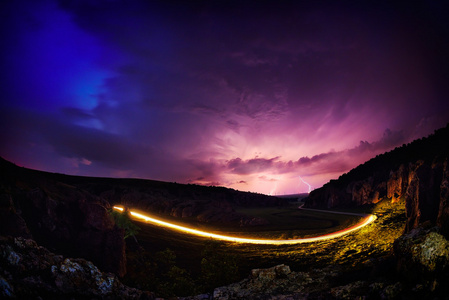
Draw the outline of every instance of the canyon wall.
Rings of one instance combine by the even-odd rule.
[[[393,201],[405,200],[407,220],[406,227],[406,233],[422,224],[438,225],[445,236],[449,236],[449,126],[435,132],[435,134],[423,139],[418,140],[372,159],[343,175],[337,180],[332,180],[321,188],[313,191],[305,201],[305,207],[314,208],[330,208],[356,206],[372,204],[384,199]]]
[[[407,222],[406,227],[407,232],[425,222],[429,222],[434,225],[439,225],[444,232],[449,233],[449,202],[449,179],[448,160],[443,163],[428,164],[423,161],[401,165],[395,170],[391,170],[386,180],[381,176],[372,176],[356,181],[352,181],[346,185],[341,185],[337,181],[333,181],[327,184],[322,188],[312,192],[306,200],[306,206],[317,208],[329,208],[365,205],[376,203],[385,197],[394,202],[404,198],[406,205]]]

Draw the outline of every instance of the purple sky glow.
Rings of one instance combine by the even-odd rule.
[[[144,178],[174,182],[222,186],[267,194],[294,194],[317,188],[376,155],[429,134],[449,122],[449,11],[442,1],[414,1],[400,4],[390,1],[109,1],[5,0],[0,4],[1,46],[0,156],[22,166],[48,171],[77,175]]]

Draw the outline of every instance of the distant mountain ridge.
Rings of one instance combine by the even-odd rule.
[[[438,225],[447,237],[449,233],[449,124],[442,128],[437,130],[430,136],[416,140],[406,145],[402,145],[389,152],[379,155],[363,164],[342,175],[336,180],[332,180],[320,188],[313,191],[305,200],[305,206],[311,208],[329,208],[349,206],[356,206],[374,203],[386,198],[395,201],[405,198],[406,204],[407,222],[406,231],[416,228],[421,224],[427,222],[433,225]]]

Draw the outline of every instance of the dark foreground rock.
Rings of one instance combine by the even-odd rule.
[[[375,282],[367,280],[357,280],[351,281],[342,285],[338,284],[340,277],[344,271],[341,266],[331,266],[321,269],[317,269],[307,272],[293,272],[287,265],[280,265],[267,269],[258,269],[252,270],[251,275],[239,283],[235,283],[228,286],[216,288],[211,294],[200,295],[183,299],[187,300],[214,299],[360,299],[394,299],[402,290],[400,283]]]
[[[266,269],[254,269],[247,278],[237,283],[215,288],[211,293],[188,297],[178,298],[183,300],[228,299],[449,299],[449,288],[446,283],[449,276],[449,241],[438,233],[438,228],[423,229],[418,227],[395,241],[394,248],[394,256],[372,259],[354,268],[343,265],[330,265],[324,268],[310,270],[302,272],[293,271],[285,264]],[[101,272],[94,264],[84,259],[68,258],[54,254],[29,239],[6,237],[0,237],[0,298],[43,299],[155,299],[153,294],[123,285],[114,274]]]
[[[43,247],[37,245],[34,240],[20,238],[0,237],[0,298],[39,299],[154,299],[153,294],[124,286],[113,273],[102,273],[92,262],[82,259],[65,258],[60,255],[55,255]]]
[[[104,270],[122,276],[126,273],[126,266],[125,245],[123,235],[123,230],[117,227],[108,212],[110,205],[107,201],[70,186],[59,184],[42,184],[41,186],[30,189],[16,189],[11,193],[0,193],[0,226],[1,224],[0,235],[28,238],[32,238],[40,244],[51,250],[68,256],[85,258],[93,262]]]
[[[438,233],[439,229],[438,227],[428,229],[418,228],[413,230],[397,239],[394,244],[394,250],[398,263],[397,268],[400,275],[411,282],[420,284],[422,288],[430,290],[436,289],[440,285],[447,285],[449,278],[449,241]]]

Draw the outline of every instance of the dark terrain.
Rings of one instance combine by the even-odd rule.
[[[83,299],[146,298],[157,296],[183,295],[209,292],[194,299],[220,298],[225,299],[271,298],[284,299],[352,299],[360,297],[367,299],[443,299],[448,298],[449,258],[449,125],[428,137],[413,142],[376,157],[314,191],[304,200],[307,207],[369,212],[376,214],[376,222],[357,232],[338,239],[316,243],[286,246],[257,246],[214,243],[143,224],[135,242],[133,238],[124,239],[125,231],[111,215],[111,205],[120,204],[152,212],[168,218],[183,219],[187,222],[226,228],[254,228],[271,225],[268,219],[243,212],[259,208],[282,208],[288,206],[288,200],[257,194],[240,192],[226,188],[185,185],[146,180],[78,177],[31,170],[19,167],[2,159],[0,177],[0,292],[2,297],[58,299],[63,298]],[[238,283],[218,288],[222,285],[241,280],[249,271],[251,275]],[[257,267],[274,267],[269,269],[249,270]],[[123,285],[118,278],[130,286]]]
[[[406,212],[407,218],[406,233],[424,223],[437,225],[445,236],[449,236],[449,191],[448,187],[449,169],[448,161],[449,153],[449,125],[444,128],[438,130],[431,136],[417,140],[386,153],[378,156],[355,168],[346,174],[341,175],[338,180],[332,180],[321,188],[313,191],[305,201],[305,207],[335,208],[353,206],[358,206],[375,203],[382,199],[387,198],[394,202],[402,198],[406,200]]]

